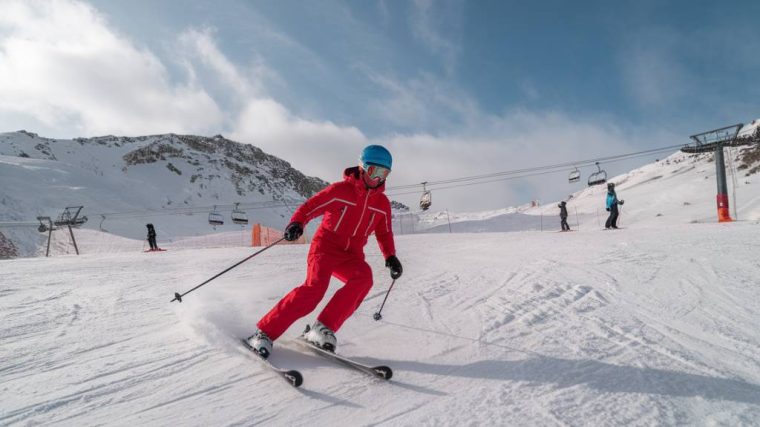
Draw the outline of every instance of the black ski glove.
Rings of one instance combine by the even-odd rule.
[[[402,266],[398,258],[394,255],[387,257],[385,264],[390,270],[391,278],[395,280],[401,277],[403,270]]]
[[[290,241],[294,241],[298,239],[303,233],[303,228],[301,224],[296,222],[292,222],[287,226],[285,230],[284,235],[285,240]]]

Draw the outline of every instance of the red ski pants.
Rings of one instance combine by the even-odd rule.
[[[294,322],[312,312],[320,302],[326,293],[331,277],[334,276],[345,283],[334,295],[316,319],[332,330],[337,331],[341,326],[357,309],[371,288],[373,283],[371,267],[364,261],[364,253],[333,250],[328,253],[320,251],[310,252],[308,256],[307,277],[304,283],[290,292],[275,305],[256,325],[274,341],[281,336]]]

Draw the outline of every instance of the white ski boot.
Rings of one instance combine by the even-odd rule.
[[[316,321],[310,328],[308,325],[303,335],[306,340],[323,349],[333,352],[336,350],[337,344],[337,340],[332,330],[328,328],[319,321]]]
[[[271,353],[273,346],[273,342],[263,331],[257,330],[254,334],[246,339],[253,350],[259,353],[259,355],[265,359],[268,358]]]

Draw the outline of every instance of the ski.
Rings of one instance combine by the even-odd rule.
[[[300,372],[296,370],[287,370],[279,368],[263,357],[254,349],[249,344],[246,339],[241,339],[242,344],[255,355],[258,360],[262,361],[264,365],[287,381],[292,386],[298,388],[303,382],[303,378]]]
[[[299,344],[308,348],[317,354],[326,358],[337,362],[349,367],[381,379],[390,380],[392,376],[392,371],[390,367],[382,365],[378,366],[369,366],[327,350],[313,344],[301,336],[295,340]]]

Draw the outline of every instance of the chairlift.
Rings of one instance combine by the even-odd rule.
[[[421,197],[419,205],[421,210],[423,211],[427,210],[431,206],[432,202],[431,190],[426,190],[426,185],[427,181],[422,183],[423,187],[423,193]]]
[[[89,219],[85,216],[79,216],[84,206],[75,206],[73,207],[66,207],[64,211],[61,213],[57,219],[53,221],[54,225],[61,227],[65,226],[77,228],[81,227]]]
[[[53,223],[50,217],[46,217],[38,216],[37,219],[38,219],[40,223],[38,227],[38,232],[43,233],[48,232],[55,229],[53,225]]]
[[[588,182],[588,186],[591,186],[603,184],[607,181],[607,175],[606,171],[602,170],[599,165],[599,161],[595,163],[599,171],[592,173],[589,177]]]
[[[575,170],[570,173],[568,179],[569,183],[574,183],[579,181],[580,180],[581,174],[577,167],[575,167]]]
[[[248,223],[247,213],[239,208],[239,203],[235,203],[235,206],[232,211],[231,216],[232,222],[236,224],[244,225]]]
[[[209,213],[208,221],[210,225],[214,226],[214,227],[218,225],[220,226],[224,224],[223,216],[219,213],[216,210],[216,206],[214,206],[213,211]]]

